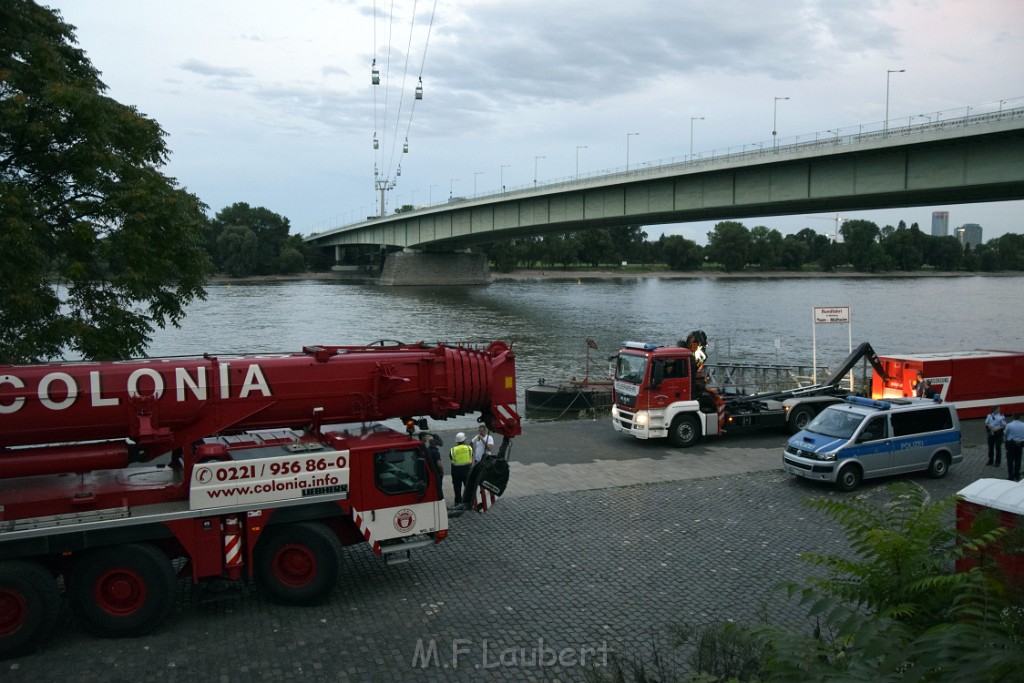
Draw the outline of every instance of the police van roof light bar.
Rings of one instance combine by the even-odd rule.
[[[892,404],[886,401],[880,401],[858,396],[850,395],[845,398],[846,403],[861,405],[869,407],[873,407],[882,410],[887,410],[891,408]]]

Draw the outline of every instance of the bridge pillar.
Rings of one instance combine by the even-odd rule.
[[[487,284],[491,281],[485,254],[463,252],[455,253],[443,253],[404,251],[387,254],[379,280],[380,285],[408,286],[415,285],[470,285]]]

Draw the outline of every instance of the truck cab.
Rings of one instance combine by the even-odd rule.
[[[719,420],[715,394],[706,389],[693,352],[689,348],[627,341],[617,356],[614,377],[614,404],[612,408],[612,423],[615,430],[641,439],[662,438],[667,437],[674,446],[683,447],[691,445],[705,435],[719,433]]]

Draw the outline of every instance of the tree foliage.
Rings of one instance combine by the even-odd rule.
[[[0,361],[25,362],[77,354],[87,358],[116,358],[141,354],[155,326],[178,325],[189,302],[204,295],[203,285],[208,265],[202,238],[203,204],[159,172],[169,155],[158,123],[104,95],[106,88],[83,51],[77,47],[73,28],[52,11],[27,0],[7,0],[0,4],[0,249]]]
[[[1006,548],[1007,532],[986,518],[958,542],[952,519],[953,497],[929,504],[925,490],[902,481],[887,488],[888,498],[879,506],[857,498],[810,500],[809,505],[831,516],[845,530],[853,555],[807,555],[803,558],[827,574],[806,585],[789,584],[790,595],[798,595],[818,625],[815,634],[797,634],[776,628],[763,628],[759,634],[769,645],[761,680],[926,681],[1002,681],[1019,674],[1024,636],[1022,614],[1007,575],[990,561],[963,572],[952,571],[956,560],[966,555],[982,558],[994,543],[1001,540]]]
[[[725,221],[716,224],[713,231],[708,233],[708,243],[705,251],[711,260],[722,264],[727,271],[740,271],[750,261],[753,241],[750,231],[741,223],[732,221]]]

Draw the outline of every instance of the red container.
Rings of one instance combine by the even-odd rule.
[[[976,350],[950,353],[927,353],[878,356],[889,378],[884,380],[876,372],[872,380],[872,398],[881,399],[913,396],[918,373],[930,382],[938,397],[944,402],[955,403],[959,418],[981,418],[988,414],[993,405],[1000,405],[1003,413],[1008,416],[1015,412],[1024,412],[1024,353],[1003,351]]]

